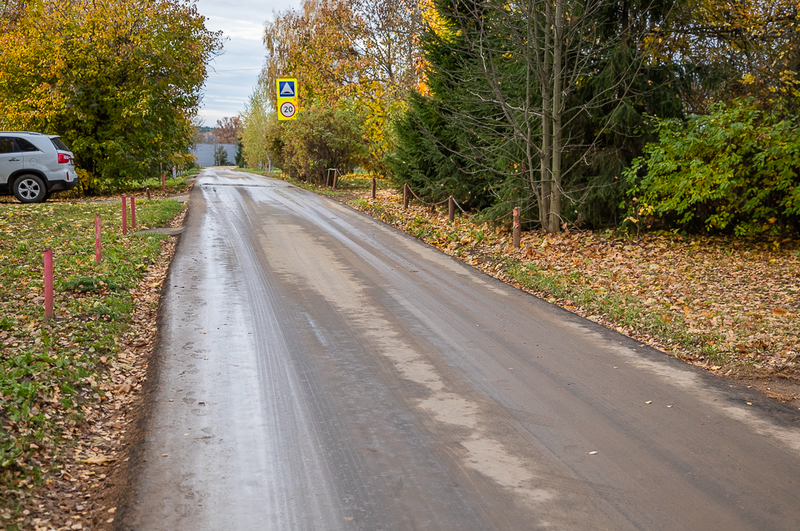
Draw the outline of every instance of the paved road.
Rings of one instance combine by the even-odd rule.
[[[230,171],[208,169],[192,192],[191,209],[171,272],[164,305],[158,376],[137,476],[126,506],[118,510],[117,528],[143,530],[711,530],[797,530],[799,526],[800,435],[797,412],[765,400],[492,279],[407,236],[336,203],[281,182]]]

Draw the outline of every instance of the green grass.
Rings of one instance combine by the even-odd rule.
[[[197,168],[184,171],[173,179],[171,169],[166,172],[165,193],[161,192],[162,183],[160,174],[140,182],[114,187],[100,187],[96,192],[96,197],[112,196],[122,194],[141,196],[145,194],[147,188],[151,188],[152,195],[172,195],[185,193],[190,187],[190,179],[194,178],[201,170]],[[64,192],[58,192],[53,195],[53,200],[80,200],[85,198],[83,188],[80,186],[70,191]],[[1,202],[17,203],[16,199],[9,198]]]
[[[143,277],[148,268],[158,261],[164,234],[122,235],[118,203],[48,203],[34,205],[0,204],[0,368],[0,486],[11,489],[33,484],[40,480],[57,461],[65,427],[80,425],[82,404],[99,400],[103,392],[98,386],[101,358],[112,359],[118,352],[117,343],[130,321],[135,302],[130,292]],[[137,201],[137,221],[140,228],[161,226],[181,210],[180,203],[170,200]],[[44,284],[42,251],[49,246],[54,252],[55,319],[46,320],[42,297]],[[94,259],[94,214],[100,214],[102,219],[103,262],[96,266]],[[8,511],[11,501],[6,499],[0,503]]]

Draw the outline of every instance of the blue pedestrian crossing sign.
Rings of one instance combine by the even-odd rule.
[[[289,120],[296,119],[298,107],[297,96],[297,80],[293,78],[279,78],[277,81],[277,107],[279,120]]]
[[[295,96],[295,80],[291,79],[279,80],[279,97],[294,98]]]

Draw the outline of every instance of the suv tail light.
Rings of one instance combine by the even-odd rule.
[[[70,156],[65,154],[59,153],[58,156],[58,163],[69,163],[71,159],[71,157]]]

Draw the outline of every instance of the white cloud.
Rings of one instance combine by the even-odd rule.
[[[244,20],[215,16],[209,16],[207,26],[211,29],[218,29],[223,31],[225,35],[233,39],[238,39],[261,42],[264,28],[264,23],[251,20]]]

